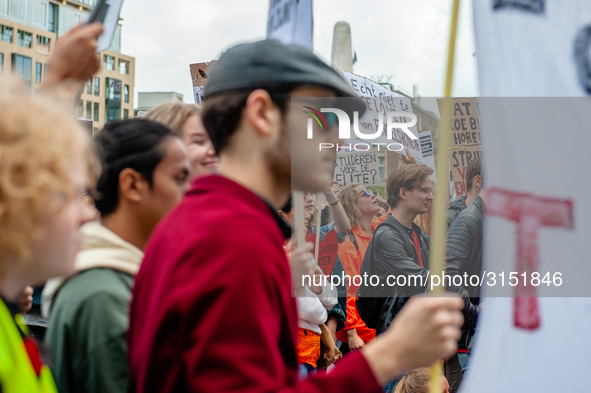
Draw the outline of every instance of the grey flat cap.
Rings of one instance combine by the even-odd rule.
[[[338,73],[307,49],[294,45],[285,45],[275,40],[264,40],[257,42],[235,46],[224,53],[210,70],[208,80],[204,90],[204,101],[220,93],[235,91],[245,91],[259,89],[280,89],[285,86],[294,87],[304,85],[313,85],[327,88],[334,91],[337,97],[349,97],[347,108],[341,108],[349,112],[354,110],[358,111],[360,118],[366,109],[366,105]]]

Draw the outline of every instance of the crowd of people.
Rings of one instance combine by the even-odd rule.
[[[306,234],[319,236],[321,241],[332,231],[337,232],[338,252],[332,275],[375,275],[384,283],[388,275],[428,276],[430,217],[434,183],[431,169],[409,158],[388,175],[385,200],[360,183],[340,187],[332,182],[335,152],[317,152],[318,143],[337,143],[337,129],[315,132],[311,139],[294,134],[305,129],[305,115],[290,110],[294,99],[348,97],[353,110],[363,111],[365,106],[339,74],[306,49],[269,40],[233,47],[224,53],[209,74],[202,105],[164,104],[139,118],[109,122],[93,139],[78,125],[70,106],[77,89],[97,71],[96,40],[102,29],[99,23],[77,27],[57,41],[42,94],[34,96],[13,92],[0,97],[0,269],[0,392],[321,392],[427,392],[429,364],[443,362],[442,392],[456,392],[466,370],[480,306],[478,288],[449,285],[446,297],[426,296],[427,285],[363,287],[347,281],[335,288],[330,283],[302,285],[304,276],[322,277],[324,273],[311,256],[313,244],[291,240],[294,213],[303,213]],[[480,160],[473,161],[467,171],[468,195],[448,206],[447,268],[448,275],[481,274],[483,203]],[[33,284],[44,284],[43,311],[50,323],[42,351],[27,333],[21,314],[27,310]],[[291,191],[305,191],[304,211],[295,212]],[[316,203],[323,194],[327,207]]]

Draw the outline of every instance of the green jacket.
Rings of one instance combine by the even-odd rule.
[[[79,273],[61,286],[54,299],[46,340],[52,350],[54,367],[53,374],[59,393],[92,392],[126,393],[129,391],[130,378],[128,365],[126,336],[128,328],[129,312],[133,276],[110,268],[93,268]]]

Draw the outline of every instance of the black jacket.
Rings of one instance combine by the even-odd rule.
[[[477,197],[472,204],[462,211],[453,222],[448,231],[446,242],[447,257],[446,264],[446,273],[451,279],[445,281],[447,290],[455,292],[461,295],[464,301],[464,307],[463,312],[465,321],[462,331],[462,338],[459,344],[460,348],[467,349],[468,342],[476,327],[479,308],[480,287],[474,278],[471,286],[469,279],[472,275],[479,276],[482,280],[482,256],[484,213],[484,203],[481,197]],[[455,285],[453,281],[453,276],[462,276],[461,285]],[[461,280],[456,279],[456,284]]]
[[[466,209],[466,205],[465,201],[467,196],[465,195],[454,201],[449,204],[446,210],[448,229],[452,224],[455,219],[456,219],[460,212]]]
[[[429,236],[419,227],[413,223],[411,229],[404,226],[390,214],[387,219],[378,226],[366,252],[361,269],[362,277],[366,272],[368,276],[374,275],[379,277],[379,284],[373,285],[361,286],[358,292],[357,308],[360,316],[368,327],[376,329],[378,335],[386,330],[394,318],[410,297],[424,292],[428,286]],[[417,233],[424,268],[418,265],[418,255],[412,242],[412,231]],[[397,276],[405,276],[407,285],[403,286],[389,285],[387,279],[389,275]]]

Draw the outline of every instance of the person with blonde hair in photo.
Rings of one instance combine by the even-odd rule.
[[[0,97],[2,112],[0,119],[0,363],[0,392],[57,392],[49,367],[44,364],[35,341],[27,335],[27,327],[16,303],[24,288],[30,284],[43,282],[51,277],[70,274],[74,268],[75,257],[81,245],[79,230],[81,225],[94,218],[95,211],[83,199],[92,182],[89,163],[96,161],[89,136],[67,110],[39,96],[21,96],[17,97]]]
[[[402,377],[395,390],[394,393],[429,393],[429,387],[430,371],[428,367],[424,367],[411,370]],[[442,393],[449,393],[450,386],[445,376],[441,375],[442,383],[441,381]]]
[[[347,292],[346,321],[343,329],[339,330],[336,335],[338,339],[347,344],[350,351],[363,348],[366,343],[374,339],[376,335],[375,329],[369,329],[360,317],[355,304],[357,291],[359,286],[354,285],[354,277],[360,275],[360,269],[368,246],[378,225],[387,218],[387,213],[379,217],[375,216],[380,212],[380,207],[374,193],[362,185],[355,183],[346,186],[340,190],[338,197],[350,223],[350,231],[346,233],[337,232],[339,240],[338,254],[343,266],[346,276],[351,277],[351,282],[347,282]]]
[[[193,178],[217,172],[219,161],[208,134],[204,127],[200,115],[202,109],[198,106],[193,104],[175,103],[168,103],[157,106],[142,116],[142,119],[151,120],[165,125],[181,138],[187,148],[191,165]]]

